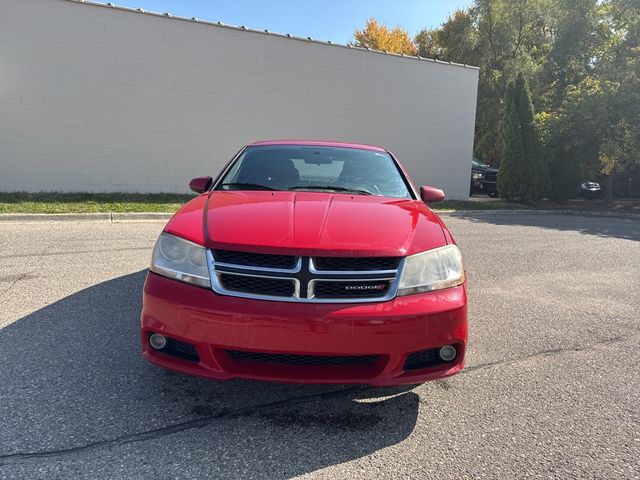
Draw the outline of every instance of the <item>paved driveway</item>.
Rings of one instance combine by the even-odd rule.
[[[446,219],[464,252],[470,287],[470,346],[466,371],[458,376],[410,389],[389,390],[339,386],[292,386],[238,381],[217,383],[168,373],[144,362],[139,353],[137,326],[141,289],[153,242],[162,227],[161,223],[62,223],[0,224],[0,478],[286,478],[299,475],[314,478],[453,478],[476,477],[638,478],[640,474],[640,332],[640,220],[485,213]]]

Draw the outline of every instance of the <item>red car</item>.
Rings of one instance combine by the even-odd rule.
[[[201,194],[182,207],[166,225],[155,246],[149,271],[144,287],[141,332],[144,357],[152,363],[179,372],[220,380],[235,378],[302,383],[355,383],[383,386],[420,383],[454,374],[462,370],[467,340],[467,300],[465,278],[460,252],[444,223],[427,205],[445,198],[441,190],[422,186],[419,194],[392,154],[382,148],[358,144],[312,141],[271,141],[248,144],[231,160],[215,180],[206,176],[191,180],[190,188]]]

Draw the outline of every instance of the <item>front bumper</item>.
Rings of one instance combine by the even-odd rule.
[[[582,197],[591,199],[594,198],[598,198],[602,196],[602,190],[600,189],[594,190],[596,189],[581,189],[580,194]]]
[[[467,315],[466,286],[462,286],[429,293],[399,297],[386,302],[357,304],[303,304],[245,299],[221,295],[149,272],[144,286],[141,328],[143,355],[150,362],[175,371],[220,380],[239,378],[297,383],[357,383],[381,386],[419,383],[455,374],[463,368],[467,337]],[[230,351],[271,354],[330,356],[376,356],[375,362],[367,365],[293,365],[237,359],[229,355]],[[408,354],[451,344],[456,346],[458,353],[454,361],[406,372],[404,367]],[[194,345],[200,360],[191,361],[165,354],[150,347],[148,340],[151,333],[159,333],[176,340]]]
[[[497,181],[478,180],[472,179],[472,193],[491,194],[498,194]]]

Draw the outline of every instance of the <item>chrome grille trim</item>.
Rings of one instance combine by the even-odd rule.
[[[254,266],[250,266],[238,264],[232,264],[221,262],[216,262],[213,256],[208,249],[206,253],[211,254],[213,264],[217,267],[224,267],[243,270],[256,271],[261,271],[271,273],[296,273],[300,272],[302,265],[302,257],[297,257],[296,265],[290,269],[277,268]]]
[[[314,264],[313,257],[309,257],[309,271],[313,274],[320,276],[333,275],[355,274],[360,275],[387,275],[391,274],[395,275],[397,271],[396,269],[386,270],[360,270],[356,271],[344,270],[318,270]]]
[[[223,263],[216,262],[210,249],[206,249],[206,254],[211,282],[212,290],[218,294],[248,299],[298,303],[368,303],[389,301],[396,296],[400,279],[406,260],[401,260],[396,270],[367,271],[319,271],[314,268],[312,257],[298,257],[294,269],[279,269]],[[237,275],[261,278],[269,278],[281,280],[293,280],[295,284],[294,296],[290,297],[260,294],[225,289],[219,278],[220,273],[227,275]],[[377,297],[325,298],[318,298],[314,296],[314,288],[315,284],[322,281],[341,282],[372,282],[376,281],[391,282],[385,294]],[[299,276],[304,274],[307,278],[305,281],[307,288],[304,296]],[[305,262],[307,266],[303,269]]]

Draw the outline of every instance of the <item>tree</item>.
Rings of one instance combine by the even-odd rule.
[[[623,184],[630,184],[636,171],[640,170],[640,4],[637,0],[608,0],[603,3],[601,13],[602,22],[607,25],[608,41],[603,46],[595,63],[595,71],[605,89],[607,121],[601,130],[599,157],[602,174],[606,175],[607,185],[605,192],[609,201],[613,194],[614,179],[621,177],[625,180]]]
[[[533,204],[542,197],[545,185],[539,138],[534,123],[534,118],[530,92],[523,74],[519,73],[515,81],[509,83],[505,97],[504,116],[504,124],[502,132],[502,158],[501,167],[498,174],[498,188],[502,197],[508,200],[529,204]]]
[[[354,35],[355,41],[355,45],[376,50],[398,53],[409,55],[416,55],[417,51],[416,47],[407,31],[399,27],[396,27],[390,30],[387,26],[378,22],[374,18],[370,18],[363,30],[355,30]]]
[[[560,102],[547,117],[546,131],[550,132],[545,141],[552,173],[552,189],[554,199],[562,201],[576,188],[581,174],[584,179],[597,180],[604,179],[606,197],[611,200],[615,181],[621,194],[633,193],[633,180],[640,167],[640,75],[640,5],[622,0],[605,2],[600,6],[596,47],[592,52],[587,66],[583,70],[581,81],[574,77],[564,89],[555,89]],[[552,77],[558,81],[568,78],[560,73]]]
[[[601,27],[600,19],[598,14],[599,8],[597,0],[565,0],[553,2],[553,13],[548,26],[550,37],[548,57],[542,66],[540,102],[546,109],[553,110],[561,104],[567,87],[571,85],[576,85],[592,73],[594,54],[604,40],[605,31]]]
[[[545,28],[549,15],[548,0],[476,0],[473,10],[477,29],[480,74],[478,96],[475,151],[476,156],[493,165],[500,165],[502,160],[500,152],[502,120],[505,116],[503,109],[503,103],[508,85],[521,72],[530,80],[537,79],[542,61],[547,52],[548,34]],[[533,83],[534,97],[538,99],[538,84]]]
[[[580,182],[580,159],[572,149],[568,149],[562,137],[566,132],[562,131],[562,127],[559,115],[547,112],[542,112],[536,115],[535,119],[543,147],[543,155],[547,162],[548,174],[548,182],[545,193],[548,198],[559,203],[565,203],[577,193],[577,189]]]
[[[576,192],[581,180],[604,181],[608,198],[614,193],[640,195],[640,52],[640,0],[474,0],[469,8],[456,11],[438,28],[421,30],[415,37],[415,45],[420,56],[473,65],[480,67],[475,135],[474,155],[486,163],[500,167],[504,152],[504,138],[514,132],[507,132],[506,93],[509,85],[521,72],[527,80],[534,111],[540,112],[537,123],[543,159],[542,170],[548,169],[553,180],[544,192],[558,201],[564,201]],[[382,42],[393,33],[373,20],[356,37],[362,46],[392,50]],[[403,40],[411,43],[404,31]]]
[[[517,72],[524,72],[528,78],[535,79],[541,69],[542,60],[547,53],[550,34],[545,27],[549,17],[549,0],[476,0],[471,8],[455,11],[440,28],[420,31],[415,39],[420,55],[433,58],[478,66],[480,70],[474,154],[485,162],[495,166],[500,164],[500,129],[503,116],[503,101],[508,83],[516,78]],[[536,84],[536,99],[538,89]]]
[[[474,22],[473,10],[456,10],[440,28],[431,30],[423,29],[416,35],[415,40],[419,55],[424,57],[466,64],[477,65],[480,60],[477,49],[478,37]]]

